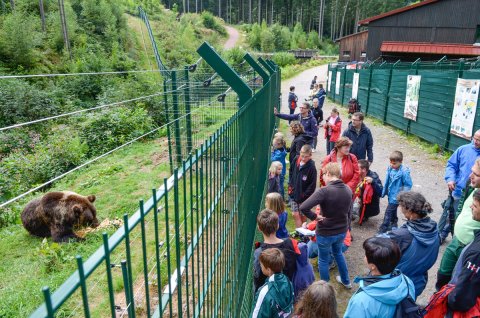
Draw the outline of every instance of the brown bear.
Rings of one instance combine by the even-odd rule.
[[[74,227],[79,226],[91,225],[93,227],[97,227],[99,223],[96,217],[96,209],[93,204],[96,198],[94,195],[86,197],[73,192],[66,191],[62,192],[49,192],[42,197],[33,200],[28,203],[21,214],[21,219],[24,227],[30,234],[41,237],[51,237],[54,242],[67,242],[71,239],[76,240],[82,239],[73,232]]]

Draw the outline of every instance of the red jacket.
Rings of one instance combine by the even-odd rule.
[[[348,156],[344,156],[341,163],[342,169],[342,180],[352,191],[352,193],[355,193],[355,190],[359,182],[359,172],[358,161],[355,155],[349,154]],[[334,149],[324,160],[322,164],[322,169],[330,162],[337,162],[336,150]],[[325,182],[323,180],[323,175],[324,174],[320,173],[320,181],[321,185],[325,185]]]
[[[336,142],[340,136],[341,133],[342,121],[340,118],[340,116],[338,116],[333,127],[331,127],[332,132],[330,138],[330,142]],[[325,139],[327,139],[328,133],[328,125],[325,125],[323,126],[325,131],[324,136]],[[331,116],[329,116],[326,121],[328,122]]]

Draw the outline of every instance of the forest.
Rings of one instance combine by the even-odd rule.
[[[298,22],[306,32],[316,31],[321,41],[324,37],[332,40],[357,32],[357,21],[420,1],[409,0],[293,0],[176,0],[161,0],[167,8],[176,10],[180,12],[200,12],[207,10],[231,24],[258,23],[265,21],[269,25],[277,23],[293,28]]]

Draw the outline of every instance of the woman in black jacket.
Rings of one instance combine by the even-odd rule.
[[[305,134],[304,128],[302,124],[298,121],[292,121],[290,124],[290,131],[294,137],[290,147],[289,162],[289,181],[293,174],[293,169],[296,160],[300,154],[300,151],[303,145],[312,143],[312,137]]]

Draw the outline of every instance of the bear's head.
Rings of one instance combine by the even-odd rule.
[[[76,218],[76,226],[88,226],[97,227],[99,224],[98,220],[96,216],[96,209],[93,203],[96,199],[95,195],[91,195],[87,197],[85,197],[78,195],[74,195],[67,198],[72,200],[71,203],[71,208]]]

